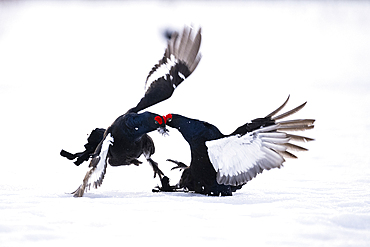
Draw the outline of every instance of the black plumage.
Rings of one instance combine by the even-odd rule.
[[[155,147],[153,141],[147,133],[158,129],[161,133],[166,132],[164,118],[156,114],[148,112],[140,113],[139,112],[153,105],[169,98],[173,93],[177,86],[195,70],[201,58],[199,51],[201,40],[201,31],[200,29],[194,33],[194,29],[185,27],[181,34],[174,33],[169,41],[163,57],[151,70],[146,80],[146,91],[144,96],[136,106],[130,109],[124,114],[116,119],[111,126],[104,130],[104,134],[92,132],[85,147],[85,151],[80,153],[72,154],[62,150],[61,155],[70,159],[77,158],[76,165],[78,165],[92,156],[89,166],[91,169],[86,173],[81,186],[72,194],[76,197],[82,197],[84,192],[92,186],[96,188],[101,185],[106,171],[107,163],[113,166],[130,165],[130,164],[139,165],[141,162],[137,159],[143,154],[154,170],[154,178],[157,173],[162,180],[163,172],[158,168],[158,164],[150,158],[155,151]],[[97,142],[95,137],[100,138]]]
[[[76,159],[77,160],[73,163],[77,166],[78,166],[84,162],[89,160],[91,156],[94,152],[96,148],[99,144],[103,138],[105,130],[106,129],[100,128],[95,128],[90,134],[88,138],[88,143],[84,145],[85,149],[83,152],[80,152],[73,154],[64,150],[61,150],[60,155],[67,158],[67,159],[72,160]]]
[[[82,185],[72,194],[76,197],[82,197],[85,191],[91,187],[96,188],[101,185],[105,175],[107,164],[108,163],[113,166],[132,165],[130,164],[138,165],[143,163],[137,159],[143,154],[152,167],[154,172],[154,177],[158,174],[161,179],[164,173],[159,168],[157,163],[152,160],[151,156],[155,151],[155,147],[153,141],[147,133],[148,133],[157,129],[163,131],[165,128],[163,117],[150,112],[145,112],[143,113],[127,113],[117,118],[110,127],[105,130],[104,135],[102,139],[96,148],[89,165],[92,168],[86,173]]]
[[[210,195],[230,195],[250,180],[263,171],[282,166],[285,157],[296,158],[289,150],[299,151],[308,150],[304,148],[291,143],[289,141],[309,141],[314,139],[286,133],[288,130],[294,131],[311,129],[315,120],[311,119],[304,119],[281,121],[280,120],[298,111],[305,106],[305,103],[283,114],[275,116],[288,102],[289,96],[282,106],[270,114],[263,118],[258,118],[238,128],[232,133],[228,135],[223,135],[217,127],[209,123],[202,121],[185,117],[177,114],[170,114],[164,117],[168,126],[175,128],[179,131],[190,146],[191,152],[191,163],[188,167],[181,162],[173,160],[167,160],[177,164],[176,168],[184,169],[179,183],[175,186],[171,186],[171,190],[168,190],[169,186],[164,180],[163,184],[165,188],[164,191],[175,191],[180,188],[198,193]],[[158,190],[163,190],[159,186]]]

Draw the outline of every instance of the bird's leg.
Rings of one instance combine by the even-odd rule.
[[[177,169],[181,169],[179,170],[187,168],[188,166],[181,162],[170,159],[168,159],[166,160],[176,164],[178,165],[170,169],[172,170]]]
[[[170,180],[169,179],[167,176],[163,176],[165,177],[161,178],[161,183],[162,187],[158,186],[154,187],[156,188],[151,191],[154,192],[187,192],[182,188],[180,188],[179,184],[178,184],[171,186],[169,183]],[[177,169],[184,169],[188,167],[188,166],[181,162],[176,161],[174,160],[168,159],[167,161],[173,162],[174,163],[178,165],[170,170]]]
[[[174,187],[175,186],[170,186],[169,181],[170,181],[168,177],[166,176],[165,176],[161,179],[161,183],[162,187],[158,187],[159,190],[164,191],[169,191],[167,192],[173,191]]]
[[[160,186],[156,186],[155,189],[152,190],[152,192],[181,192],[185,191],[181,189],[178,184],[172,186],[169,184],[170,180],[167,176],[164,175],[162,171],[158,168],[158,164],[155,162],[149,157],[150,158],[147,158],[148,161],[152,166],[156,176],[156,174],[158,174],[160,178],[161,182],[161,188]],[[176,168],[184,168],[188,167],[184,164],[185,163],[169,160],[177,164],[179,166]]]
[[[161,179],[161,183],[162,187],[158,186],[157,186],[151,191],[154,192],[185,192],[177,185],[171,186],[169,183],[170,180],[169,179],[167,176],[165,176]]]
[[[219,184],[215,181],[212,187],[210,187],[210,189],[207,195],[212,196],[232,196],[232,190],[230,185],[227,185]]]
[[[149,162],[153,169],[154,173],[154,179],[158,173],[159,179],[160,177],[161,181],[164,175],[164,174],[160,169],[159,170],[158,163],[153,160],[149,157],[147,159],[148,163]]]
[[[158,164],[149,157],[147,160],[152,165],[154,172],[154,176],[155,178],[158,173],[161,183],[162,187],[158,186],[154,189],[153,188],[152,192],[158,192],[162,191],[167,192],[173,192],[177,191],[178,187],[177,185],[173,186],[170,185],[169,182],[170,181],[168,177],[164,175],[164,173],[159,169]]]

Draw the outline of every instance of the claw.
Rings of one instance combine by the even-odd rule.
[[[188,166],[181,162],[170,159],[165,160],[176,164],[178,165],[170,169],[172,170],[177,169],[181,169],[179,170],[187,168]]]
[[[161,180],[164,175],[164,173],[159,169],[158,164],[158,163],[154,161],[149,157],[148,159],[147,157],[147,160],[150,164],[151,165],[154,172],[154,178],[156,178],[157,173],[158,175]]]
[[[154,178],[156,178],[157,173],[159,177],[161,180],[164,175],[164,174],[158,167],[154,168],[153,166],[154,172]]]

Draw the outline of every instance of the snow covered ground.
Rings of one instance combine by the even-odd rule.
[[[204,246],[369,246],[370,239],[370,2],[245,1],[227,2],[182,2],[168,1],[156,2],[42,1],[38,2],[0,1],[0,112],[1,116],[0,227],[0,246],[6,246],[103,245]],[[145,78],[150,69],[162,56],[166,42],[161,34],[166,28],[179,29],[186,24],[201,26],[203,31],[202,60],[195,72],[176,91],[172,98],[148,109],[159,114],[175,113],[212,122],[226,134],[253,118],[265,116],[291,95],[290,108],[307,100],[308,104],[297,116],[317,119],[316,128],[303,134],[317,139],[307,145],[309,152],[299,154],[299,160],[288,160],[283,168],[265,172],[254,179],[231,197],[215,197],[177,193],[152,193],[151,189],[160,182],[153,177],[151,167],[145,162],[139,167],[109,167],[102,187],[91,191],[82,198],[72,198],[69,193],[79,186],[87,169],[87,162],[78,167],[58,154],[62,148],[72,152],[81,151],[91,130],[97,127],[106,127],[117,117],[135,105],[142,96]],[[170,170],[171,164],[165,161],[168,157],[189,163],[190,155],[187,144],[176,131],[172,130],[168,138],[156,133],[151,134],[156,144],[156,153],[153,157],[175,184],[181,173]]]

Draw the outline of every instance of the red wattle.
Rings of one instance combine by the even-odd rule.
[[[168,119],[172,119],[172,114],[168,114],[165,116],[163,116],[163,118],[165,122],[165,125]]]
[[[155,122],[156,121],[161,125],[162,125],[162,121],[163,122],[161,117],[160,116],[156,116],[155,118]]]
[[[168,114],[165,116],[166,122],[167,120],[168,119],[172,119],[172,114]]]

